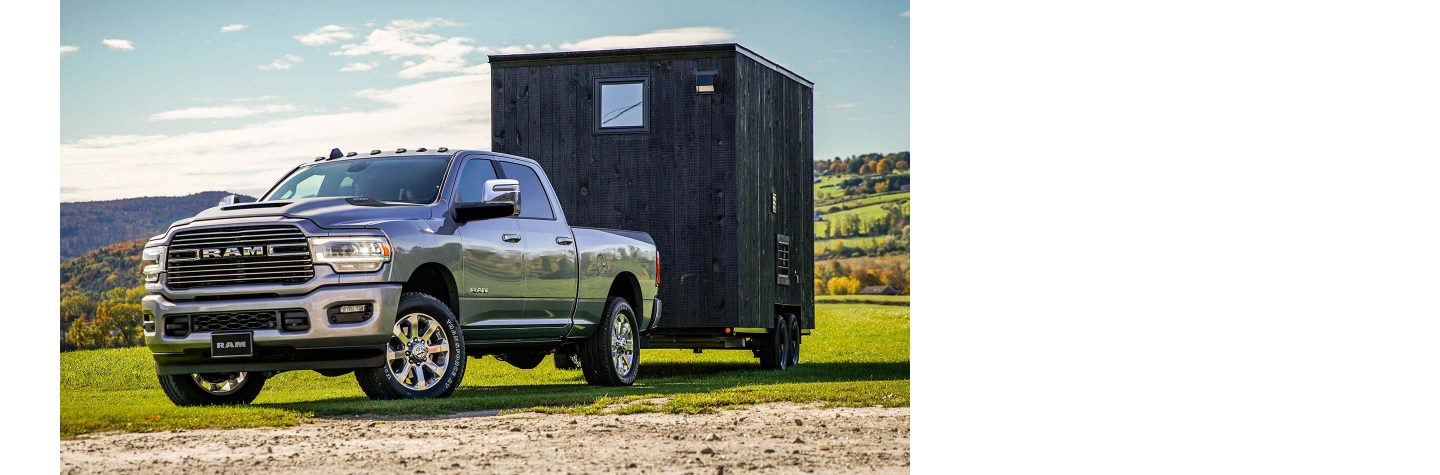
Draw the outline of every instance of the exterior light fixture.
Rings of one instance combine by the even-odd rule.
[[[713,94],[715,91],[716,77],[716,73],[712,72],[701,72],[696,74],[695,79],[695,90],[697,94]]]

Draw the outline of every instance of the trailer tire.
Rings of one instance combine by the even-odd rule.
[[[556,351],[553,356],[553,362],[556,369],[567,371],[571,371],[580,369],[579,357],[575,353],[562,351]]]
[[[799,319],[793,314],[786,315],[789,332],[789,366],[792,367],[799,365],[800,345],[802,336]]]
[[[460,384],[464,377],[466,362],[465,343],[457,319],[448,306],[433,296],[419,292],[407,292],[402,295],[397,311],[394,335],[385,343],[386,361],[381,367],[356,370],[355,377],[365,395],[373,400],[440,398],[449,396]],[[443,366],[434,363],[438,357]],[[400,369],[396,369],[396,362],[400,362]],[[442,351],[444,356],[435,356]],[[433,348],[445,348],[438,351]]]
[[[784,315],[776,315],[774,325],[770,332],[766,334],[758,345],[758,354],[762,368],[770,370],[783,370],[789,367],[790,361],[789,350],[790,346],[789,335],[789,323]]]
[[[267,378],[267,374],[263,372],[240,372],[236,373],[223,373],[159,375],[159,382],[165,394],[176,406],[242,405],[251,403],[259,394]],[[200,384],[207,384],[211,389],[202,388]],[[225,388],[232,383],[237,387]]]
[[[633,309],[628,301],[621,297],[611,297],[607,305],[598,329],[595,334],[581,344],[579,353],[581,370],[587,382],[592,385],[609,386],[632,385],[638,373],[640,350],[638,343],[638,330],[637,321]]]

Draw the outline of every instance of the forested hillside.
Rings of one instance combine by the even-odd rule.
[[[174,221],[195,215],[199,211],[214,206],[230,192],[211,191],[176,197],[144,197],[105,201],[61,203],[60,218],[60,244],[62,260],[79,256],[98,248],[119,242],[148,237],[163,231]]]
[[[143,344],[143,337],[140,330],[140,299],[144,293],[141,279],[140,254],[146,239],[142,238],[103,247],[61,263],[60,305],[61,349],[65,350],[131,346]]]
[[[883,154],[873,153],[814,162],[817,181],[814,186],[815,200],[815,291],[817,295],[855,295],[866,287],[887,286],[902,294],[909,294],[910,170],[911,157],[909,151]]]

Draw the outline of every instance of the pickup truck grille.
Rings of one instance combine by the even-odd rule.
[[[219,331],[272,329],[278,328],[278,320],[275,312],[243,312],[241,313],[227,313],[199,314],[190,316],[192,333],[214,332]]]
[[[305,282],[313,277],[313,266],[306,237],[300,229],[291,225],[252,226],[202,229],[177,232],[170,241],[166,265],[166,282],[169,287],[182,289],[198,287],[246,284],[296,284]]]

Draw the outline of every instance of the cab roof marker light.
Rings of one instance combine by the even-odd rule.
[[[448,148],[446,147],[439,147],[438,149],[437,147],[437,152],[443,153],[448,151]]]
[[[404,148],[398,148],[395,153],[405,153],[407,150]]]
[[[380,154],[382,151],[378,149],[375,149],[370,152],[371,156],[372,155]]]
[[[426,152],[428,148],[422,147],[415,150],[417,152]]]
[[[357,155],[357,152],[352,151],[345,154],[345,157],[352,157]]]

